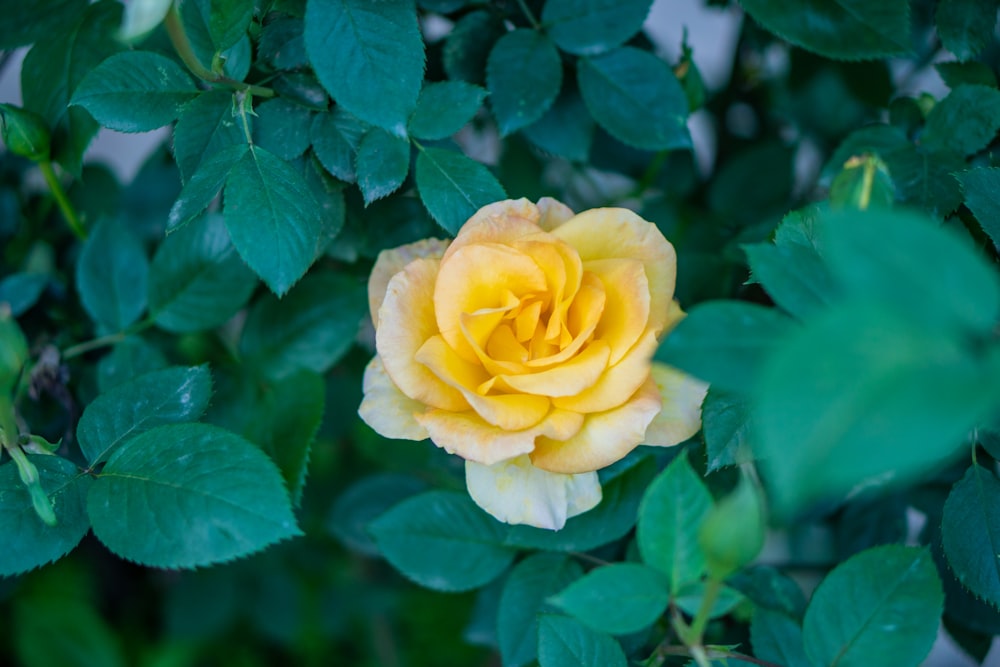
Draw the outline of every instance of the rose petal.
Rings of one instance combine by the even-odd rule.
[[[681,443],[693,436],[701,429],[701,408],[709,385],[672,367],[657,362],[652,364],[652,377],[660,393],[662,400],[662,409],[647,428],[644,441],[647,445],[672,446]]]
[[[481,208],[464,224],[442,259],[447,259],[460,249],[469,245],[486,243],[499,244],[511,244],[519,239],[542,231],[538,225],[539,215],[538,208],[526,198],[515,200],[507,200],[496,202]]]
[[[650,377],[627,402],[612,410],[586,415],[582,427],[574,436],[561,441],[543,436],[538,438],[535,449],[531,455],[532,462],[538,467],[551,472],[568,473],[579,473],[597,470],[607,466],[622,458],[643,441],[647,427],[661,408],[661,399],[655,383]]]
[[[519,457],[492,465],[483,465],[470,461],[466,461],[466,483],[470,495],[479,506],[500,521],[512,524],[524,524],[557,531],[564,526],[567,519],[593,508],[600,502],[602,495],[597,473],[593,472],[571,475],[548,472],[535,467],[527,456]]]
[[[564,363],[543,371],[519,375],[499,375],[498,380],[511,390],[530,394],[553,397],[575,395],[595,384],[606,370],[610,353],[609,345],[602,341],[594,341],[579,354]]]
[[[376,355],[367,366],[364,373],[363,384],[364,397],[358,411],[359,415],[371,428],[384,437],[396,439],[421,440],[428,438],[428,432],[414,419],[414,414],[421,413],[427,409],[426,405],[408,397],[400,391],[386,372],[380,358]]]
[[[569,207],[555,199],[550,197],[542,197],[537,203],[537,207],[540,213],[539,226],[546,231],[551,231],[576,215]]]
[[[385,297],[389,281],[397,273],[413,260],[423,258],[440,260],[448,246],[448,242],[443,240],[431,238],[380,252],[371,273],[368,284],[368,295],[370,311],[373,323],[377,327],[379,323],[378,311]]]
[[[433,410],[414,417],[426,429],[434,443],[450,453],[457,454],[466,459],[488,465],[531,452],[534,448],[536,439],[541,435],[561,439],[568,438],[579,430],[584,420],[580,414],[557,410],[551,411],[542,422],[530,428],[519,431],[506,431],[489,424],[473,411],[455,412]]]
[[[640,261],[631,259],[612,259],[586,262],[584,268],[599,278],[604,286],[606,298],[603,313],[595,331],[595,337],[608,343],[611,347],[610,364],[616,364],[630,350],[648,326],[651,304],[649,286],[644,266]]]
[[[433,310],[433,290],[438,268],[438,260],[418,259],[410,263],[390,280],[379,314],[380,324],[376,331],[376,348],[387,372],[397,387],[408,397],[437,408],[460,411],[469,408],[459,392],[441,381],[415,358],[417,352],[427,339],[438,333]]]
[[[657,347],[656,335],[651,331],[647,331],[631,350],[615,365],[606,370],[593,385],[573,395],[554,397],[553,404],[558,408],[585,413],[603,412],[618,407],[630,399],[649,376],[650,360]]]
[[[664,237],[658,228],[627,209],[615,208],[591,209],[579,214],[553,230],[552,234],[566,241],[578,251],[583,261],[620,258],[641,260],[644,265],[649,284],[651,299],[649,326],[659,333],[665,326],[675,285],[676,269],[676,254],[673,247]]]

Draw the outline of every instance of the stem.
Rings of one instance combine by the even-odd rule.
[[[764,667],[783,667],[774,663],[749,656],[738,652],[706,647],[701,650],[707,660],[720,659],[736,659]],[[668,656],[689,656],[693,654],[687,647],[679,646],[662,646],[657,651],[657,655]]]
[[[63,215],[74,234],[81,240],[87,239],[87,233],[79,217],[68,198],[54,170],[50,161],[46,160],[38,163],[40,169],[45,180]]]
[[[525,16],[531,25],[535,29],[540,29],[540,24],[530,9],[527,5],[525,0],[517,0],[519,6],[522,12]]]
[[[13,407],[9,399],[4,398],[0,400],[0,449],[5,449],[18,469],[20,479],[29,492],[35,512],[42,521],[49,526],[56,526],[57,520],[51,502],[41,486],[39,475],[36,467],[27,457],[18,444],[18,431],[14,417]]]
[[[93,350],[120,342],[130,335],[140,332],[154,324],[152,318],[146,318],[121,331],[77,344],[65,349],[61,355],[64,360],[73,358],[81,355]]]
[[[721,579],[709,578],[706,584],[700,607],[690,626],[690,636],[696,646],[700,647],[702,643],[703,635],[711,614],[712,609],[723,587],[723,583]]]

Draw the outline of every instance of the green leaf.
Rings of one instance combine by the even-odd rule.
[[[706,581],[699,581],[687,584],[673,596],[673,602],[675,606],[689,616],[694,617],[700,609],[706,594]],[[718,595],[708,613],[709,619],[716,619],[730,614],[738,606],[745,601],[743,595],[737,591],[727,586],[723,586],[719,591]]]
[[[323,378],[311,370],[298,370],[281,379],[267,383],[260,390],[261,394],[255,404],[246,437],[264,450],[281,470],[294,504],[298,505],[305,482],[312,445],[323,418],[325,407],[325,386]]]
[[[138,336],[131,336],[118,343],[112,348],[110,353],[101,358],[97,365],[97,380],[99,393],[103,393],[132,379],[150,372],[161,369],[167,366],[167,361],[160,351]]]
[[[375,3],[365,0],[309,0],[306,5],[305,28],[304,34],[307,53],[320,81],[336,102],[357,117],[399,136],[405,136],[406,121],[416,104],[423,80],[424,62],[424,49],[413,0],[391,0]]]
[[[524,128],[524,135],[534,144],[546,152],[577,162],[587,161],[594,136],[595,124],[576,87],[565,86],[562,91],[546,114],[534,123]]]
[[[666,611],[670,596],[668,584],[661,573],[649,567],[634,563],[614,563],[593,570],[570,585],[560,593],[550,598],[549,602],[566,612],[591,629],[614,634],[625,634],[640,631],[653,623]]]
[[[365,287],[350,276],[330,271],[317,271],[310,274],[282,300],[267,294],[252,306],[243,329],[240,349],[247,362],[271,378],[281,378],[298,369],[308,369],[323,374],[344,355],[353,343],[359,324],[368,311]]]
[[[965,197],[966,206],[972,211],[983,230],[988,235],[995,245],[1000,245],[1000,168],[988,167],[982,167],[962,172],[956,175],[961,184]]]
[[[356,181],[355,166],[355,156],[362,137],[368,131],[368,125],[345,111],[340,107],[336,107],[332,112],[317,114],[311,128],[311,140],[316,156],[327,171],[338,179],[348,182]]]
[[[465,492],[431,491],[403,501],[369,524],[369,530],[385,558],[404,575],[422,586],[442,591],[461,591],[475,589],[491,581],[507,568],[513,560],[516,551],[502,545],[504,528],[475,505]]]
[[[839,667],[867,667],[873,664],[890,664],[900,667],[916,667],[926,657],[936,637],[943,606],[943,595],[940,580],[928,549],[899,546],[884,546],[867,550],[841,564],[826,577],[814,593],[804,619],[803,634],[806,653],[814,665],[835,665]]]
[[[726,580],[728,586],[744,595],[753,602],[755,608],[779,612],[795,619],[801,619],[806,607],[805,597],[798,583],[788,575],[771,566],[755,566],[735,574]]]
[[[406,498],[426,490],[427,484],[418,478],[400,474],[385,473],[367,476],[352,484],[337,498],[326,521],[326,526],[346,547],[367,556],[379,556],[378,548],[368,532],[368,524],[377,517]]]
[[[833,59],[854,60],[868,60],[911,53],[909,4],[890,0],[810,0],[791,6],[779,0],[744,0],[741,5],[753,18],[769,31],[795,45]]]
[[[655,460],[647,455],[637,454],[599,472],[602,489],[602,500],[596,508],[568,520],[564,528],[559,531],[554,531],[522,525],[511,526],[506,539],[507,544],[521,548],[582,552],[605,545],[626,535],[636,523],[637,513],[644,492],[657,471]]]
[[[188,182],[204,161],[220,152],[224,148],[245,142],[244,132],[240,119],[234,115],[233,95],[229,91],[211,90],[201,94],[182,108],[173,133],[173,152],[184,183]]]
[[[824,224],[825,254],[830,271],[845,288],[859,295],[881,299],[888,306],[928,327],[941,331],[958,331],[983,334],[993,327],[1000,312],[1000,282],[994,269],[970,243],[926,217],[901,211],[844,212],[829,213]],[[948,267],[946,271],[928,271],[933,266]]]
[[[928,152],[949,151],[963,155],[970,155],[983,149],[992,141],[1000,127],[1000,91],[993,87],[981,85],[960,85],[945,98],[936,104],[928,115],[921,137],[922,148]]]
[[[46,31],[37,35],[37,42],[25,57],[21,70],[21,89],[24,107],[40,114],[47,122],[52,133],[52,157],[71,173],[79,177],[82,167],[82,154],[100,127],[84,109],[69,106],[70,98],[84,77],[105,58],[119,50],[122,46],[112,37],[120,25],[121,3],[111,0],[105,0],[88,6],[82,14],[70,9],[65,13],[66,29],[54,32]],[[34,14],[29,34],[34,28],[52,24],[52,18],[42,13]],[[36,13],[37,2],[23,5]],[[4,27],[9,25],[9,14],[5,14]],[[61,6],[52,6],[53,11],[63,11]],[[48,0],[47,4],[54,4],[56,0]]]
[[[189,178],[169,212],[167,222],[167,231],[173,231],[185,225],[203,213],[214,200],[222,189],[235,165],[240,162],[249,150],[249,145],[245,143],[236,143],[220,149],[216,153],[200,162],[197,168]]]
[[[730,221],[730,225],[739,227],[759,222],[762,218],[775,217],[787,210],[794,179],[794,150],[780,141],[772,139],[754,143],[732,155],[720,165],[708,188],[708,202],[711,209]]]
[[[499,647],[504,667],[522,667],[534,661],[537,656],[539,637],[539,614],[547,609],[546,598],[560,591],[583,574],[583,568],[568,556],[554,553],[540,553],[528,557],[517,565],[507,578],[499,603],[497,626]]]
[[[620,645],[610,636],[603,632],[595,631],[568,617],[551,614],[540,615],[539,626],[538,655],[540,667],[578,667],[582,665],[600,665],[604,667],[627,667],[627,659]]]
[[[303,154],[309,148],[313,112],[307,108],[289,101],[283,97],[264,101],[255,110],[256,118],[253,131],[254,143],[284,160],[292,160]]]
[[[193,224],[188,225],[168,236],[160,246],[152,261],[149,283],[149,303],[151,315],[158,326],[172,332],[190,332],[213,328],[225,322],[245,305],[257,284],[254,276],[233,247],[221,216],[212,213]]]
[[[463,224],[481,207],[506,198],[503,188],[485,166],[460,153],[440,148],[426,148],[418,152],[415,169],[415,176],[417,188],[424,205],[437,222],[449,233],[456,234]]]
[[[489,54],[498,39],[506,34],[506,30],[499,18],[490,12],[480,10],[468,13],[457,21],[445,40],[442,56],[444,69],[450,79],[481,85],[485,84],[485,70]]]
[[[486,73],[491,105],[499,125],[501,136],[507,135],[538,120],[549,108],[558,94],[562,84],[562,66],[559,54],[554,44],[541,32],[529,29],[517,29],[506,34],[497,41],[488,58]]]
[[[688,112],[686,98],[683,89],[666,63],[650,53],[631,47],[622,47],[599,56],[582,58],[577,63],[578,82],[583,99],[595,120],[615,138],[633,147],[648,150],[682,149],[691,147],[691,140],[686,124]]]
[[[837,289],[823,260],[813,247],[796,244],[782,244],[762,243],[742,246],[748,257],[752,278],[760,283],[777,305],[790,314],[799,318],[806,318],[825,308],[837,294]]]
[[[76,284],[83,306],[94,321],[106,332],[118,332],[135,322],[146,308],[149,264],[142,246],[132,233],[113,220],[106,219],[99,222],[92,230],[81,252],[76,268]]]
[[[991,68],[983,63],[976,61],[959,62],[953,61],[935,63],[935,69],[948,87],[953,89],[963,84],[978,84],[996,87],[998,83],[996,76]]]
[[[745,396],[710,386],[702,407],[703,433],[706,445],[706,461],[707,473],[728,466],[738,465],[752,460],[751,440],[752,426],[750,401]]]
[[[698,542],[698,530],[714,506],[712,496],[689,464],[686,454],[682,453],[663,471],[649,487],[640,506],[637,531],[637,541],[642,561],[666,574],[670,593],[676,593],[686,584],[698,581],[705,572],[706,561]]]
[[[356,170],[358,185],[363,194],[366,205],[389,195],[400,187],[408,174],[410,162],[410,144],[408,140],[394,136],[379,128],[373,128],[366,133],[359,143],[356,158]]]
[[[95,535],[117,555],[145,566],[167,568],[191,568],[235,559],[299,534],[280,472],[261,450],[233,433],[207,424],[175,424],[160,426],[129,440],[113,455],[90,489],[87,506]]]
[[[258,47],[258,57],[265,62],[269,62],[276,70],[289,70],[302,68],[308,66],[308,59],[305,48],[304,37],[304,24],[303,19],[283,16],[272,20],[268,20],[263,27]]]
[[[34,305],[39,299],[50,279],[48,275],[41,273],[19,272],[11,274],[0,280],[0,303],[5,303],[9,306],[11,314],[15,317],[19,316]]]
[[[139,51],[126,51],[109,57],[86,75],[73,95],[70,104],[84,107],[103,127],[123,132],[146,132],[170,123],[177,118],[183,105],[197,96],[198,92],[189,76],[175,61],[155,53]]]
[[[212,390],[211,376],[206,366],[194,367],[173,367],[148,373],[126,382],[97,397],[85,410],[77,427],[77,439],[81,450],[91,467],[105,460],[128,440],[158,426],[197,420],[208,405]]]
[[[88,531],[89,523],[84,510],[85,497],[91,481],[90,477],[80,474],[76,466],[66,459],[55,456],[28,456],[37,469],[42,488],[52,503],[57,521],[56,526],[48,526],[40,519],[34,509],[29,491],[21,481],[16,465],[10,462],[0,466],[0,530],[2,534],[17,538],[6,540],[5,548],[0,551],[0,576],[11,576],[34,569],[62,557],[74,548]]]
[[[87,2],[83,0],[39,0],[30,4],[12,3],[4,6],[4,20],[0,27],[0,49],[8,50],[17,47],[31,44],[54,34],[65,34],[87,8]]]
[[[542,19],[553,41],[564,51],[578,55],[594,55],[622,45],[640,31],[652,5],[652,0],[549,0],[543,8]]]
[[[456,133],[476,115],[487,93],[480,87],[460,81],[429,82],[421,92],[415,109],[409,120],[409,133],[415,137],[430,140],[444,139]]]
[[[961,60],[967,60],[977,55],[991,40],[997,20],[997,11],[1000,4],[995,0],[941,0],[937,7],[935,18],[938,35],[945,47]]]
[[[673,329],[661,344],[656,354],[657,359],[702,379],[721,389],[747,393],[753,388],[762,364],[780,338],[794,328],[794,322],[776,310],[745,302],[731,301],[718,301],[699,304]]]
[[[301,174],[284,161],[260,147],[251,147],[233,167],[226,181],[224,215],[231,239],[239,254],[276,295],[283,295],[303,275],[316,258],[323,227],[317,203]]]
[[[99,606],[68,586],[91,581],[80,576],[64,576],[61,581],[54,577],[36,592],[19,595],[11,607],[13,644],[19,665],[26,667],[127,667],[121,636],[112,629],[102,616]],[[59,584],[67,587],[60,591]],[[81,573],[90,571],[80,568]]]
[[[754,608],[750,626],[750,638],[756,658],[787,667],[815,667],[806,656],[800,624],[785,614],[763,608]]]
[[[859,483],[891,474],[893,480],[905,480],[927,469],[942,465],[989,406],[994,405],[997,395],[986,368],[962,347],[960,340],[896,315],[885,302],[853,301],[832,308],[782,340],[762,371],[756,397],[757,454],[765,467],[776,514],[791,513],[817,500],[845,495]]]
[[[1000,543],[1000,481],[993,472],[974,463],[953,487],[944,506],[942,521],[942,542],[949,564],[963,585],[977,595],[995,606],[1000,606],[1000,558],[994,545]]]
[[[211,0],[208,25],[210,36],[217,50],[222,51],[232,46],[245,36],[253,16],[255,3],[251,0]]]

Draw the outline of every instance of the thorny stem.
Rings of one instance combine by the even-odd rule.
[[[61,184],[49,160],[42,160],[38,164],[43,176],[63,216],[74,233],[81,241],[87,239],[87,233],[80,219]]]

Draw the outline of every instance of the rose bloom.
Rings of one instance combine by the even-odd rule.
[[[498,520],[558,530],[570,518],[599,504],[602,492],[596,471],[618,460],[640,444],[670,446],[688,439],[700,429],[700,406],[707,388],[702,382],[650,360],[661,338],[684,315],[674,300],[676,252],[657,227],[624,208],[602,208],[575,214],[562,204],[546,197],[536,205],[524,199],[498,202],[482,208],[467,221],[451,243],[430,239],[380,253],[369,281],[370,310],[376,330],[377,354],[366,369],[360,416],[377,432],[389,438],[420,440],[428,437],[438,446],[465,459],[467,488],[477,504]]]

